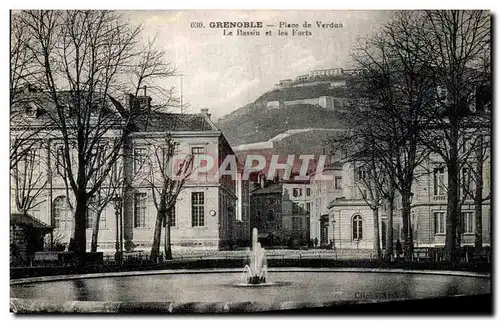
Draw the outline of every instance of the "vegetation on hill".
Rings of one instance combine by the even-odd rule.
[[[269,140],[279,134],[291,129],[322,128],[337,129],[342,127],[340,120],[341,113],[325,109],[319,106],[307,104],[303,104],[291,105],[273,109],[263,108],[256,104],[252,104],[244,107],[220,120],[217,125],[223,132],[229,143],[233,146]]]

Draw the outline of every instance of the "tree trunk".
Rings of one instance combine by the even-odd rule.
[[[171,211],[167,211],[167,215],[165,218],[165,243],[164,247],[165,259],[168,260],[172,259],[171,240],[171,230],[170,225]]]
[[[388,200],[388,208],[386,232],[386,260],[390,260],[393,253],[393,226],[394,204],[394,199],[392,198]]]
[[[94,220],[92,229],[91,248],[90,252],[97,252],[98,237],[99,229],[100,218],[101,214],[100,212],[96,212]]]
[[[86,195],[85,191],[76,194],[76,204],[74,218],[75,216],[75,221],[73,245],[73,252],[74,250],[79,265],[83,265],[85,260],[86,246],[86,214],[87,210],[86,203]]]
[[[150,254],[150,260],[154,262],[158,260],[160,246],[161,236],[162,225],[164,216],[164,212],[163,214],[162,211],[158,210],[157,213],[155,226],[154,233],[153,242]]]
[[[453,261],[456,259],[457,247],[457,228],[458,206],[459,201],[458,196],[458,190],[459,186],[458,181],[458,174],[456,152],[454,157],[453,154],[457,150],[452,147],[450,150],[451,154],[449,163],[448,164],[448,181],[447,204],[446,229],[445,250],[445,260],[449,261]]]
[[[479,149],[476,149],[476,164],[475,183],[474,202],[475,216],[474,214],[475,222],[475,239],[474,243],[475,253],[477,257],[481,254],[482,246],[482,212],[483,190],[483,167],[484,163],[483,142],[483,136],[480,134],[478,138],[478,143]]]
[[[381,259],[382,257],[380,242],[379,227],[379,211],[378,207],[373,209],[373,214],[374,236],[373,240],[375,255],[377,259]]]
[[[404,244],[403,248],[404,252],[404,258],[407,262],[412,260],[413,241],[410,233],[410,223],[411,203],[410,199],[411,191],[412,190],[408,189],[402,192],[402,210],[403,232],[403,236]]]

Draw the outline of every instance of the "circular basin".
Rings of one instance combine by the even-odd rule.
[[[208,270],[188,270],[94,274],[74,276],[55,276],[11,281],[11,309],[16,312],[36,311],[51,312],[103,312],[124,311],[126,307],[133,311],[133,307],[148,305],[154,310],[154,304],[161,311],[172,312],[185,310],[192,311],[200,310],[208,312],[255,311],[334,305],[349,303],[366,303],[420,299],[469,295],[491,294],[491,281],[489,275],[460,272],[413,271],[374,269],[310,269],[276,268],[269,270],[267,287],[245,287],[241,280],[241,270],[232,269]],[[191,303],[188,308],[185,303]]]

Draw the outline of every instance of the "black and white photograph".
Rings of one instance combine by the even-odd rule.
[[[5,182],[10,225],[10,314],[203,314],[207,315],[314,314],[493,315],[493,146],[492,91],[493,13],[488,9],[345,10],[324,8],[310,10],[244,9],[176,9],[124,10],[82,9],[10,10],[9,123],[9,183]]]

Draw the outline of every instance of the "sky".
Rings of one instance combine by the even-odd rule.
[[[189,105],[187,112],[198,113],[201,108],[208,108],[214,119],[221,117],[256,99],[261,94],[271,89],[281,79],[292,78],[315,69],[349,67],[349,51],[360,37],[364,37],[380,27],[389,17],[389,11],[370,11],[320,10],[298,11],[282,10],[278,11],[250,10],[243,11],[215,10],[196,11],[192,10],[182,11],[128,11],[124,13],[132,24],[142,24],[144,31],[144,39],[156,38],[157,46],[164,49],[167,55],[182,76],[176,76],[164,82],[164,86],[175,86],[177,95],[182,94],[183,103]],[[259,36],[224,36],[221,28],[210,28],[209,23],[218,21],[263,22],[264,28],[247,28],[261,31]],[[298,23],[300,31],[306,30],[301,26],[306,22],[312,23],[312,27],[308,29],[312,35],[306,36],[290,36],[291,28],[288,36],[278,36],[279,22]],[[341,28],[316,28],[316,22],[343,24]],[[202,22],[206,28],[191,28],[191,22]],[[271,30],[274,35],[268,36],[264,35],[266,30]],[[270,24],[276,27],[266,27]]]

